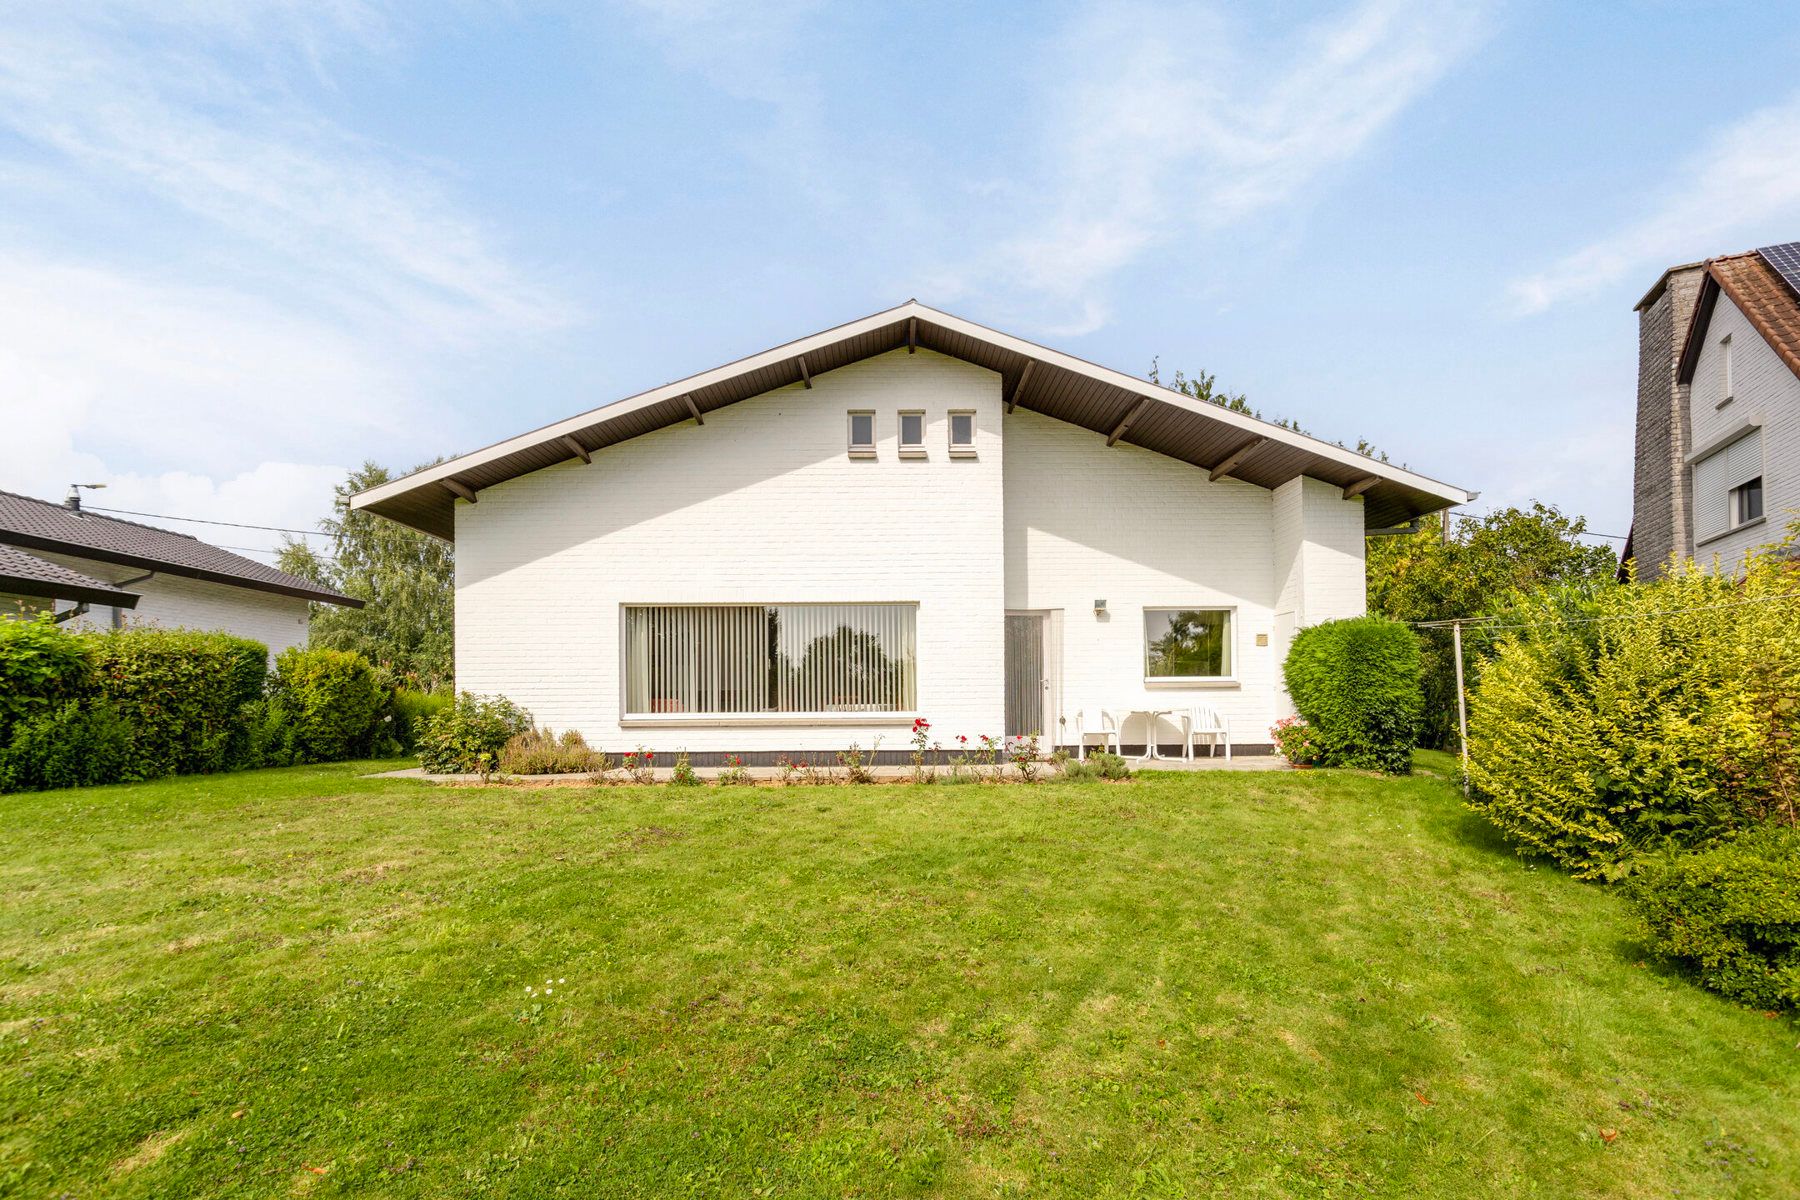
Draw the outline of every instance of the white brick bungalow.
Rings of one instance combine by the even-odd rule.
[[[508,696],[557,729],[578,728],[599,749],[689,750],[700,763],[732,751],[754,760],[882,742],[883,756],[904,753],[914,716],[928,718],[935,738],[1041,732],[1047,742],[1074,744],[1080,714],[1211,706],[1228,720],[1239,752],[1268,746],[1268,727],[1287,711],[1278,668],[1294,628],[1365,611],[1364,535],[1470,499],[1464,490],[910,302],[898,307],[597,409],[364,492],[352,504],[456,543],[456,670],[459,689]],[[1179,726],[1163,720],[1156,739],[1173,751]],[[1123,741],[1143,745],[1147,721],[1128,723]]]
[[[308,645],[310,604],[323,603],[361,608],[362,602],[190,536],[84,509],[75,491],[62,505],[0,490],[0,619],[50,611],[71,629],[98,630],[151,626],[225,632],[264,643],[272,659],[291,647]]]

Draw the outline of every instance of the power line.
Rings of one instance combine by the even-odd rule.
[[[98,512],[145,517],[162,520],[169,520],[302,535],[307,536],[332,537],[332,534],[316,530],[304,530],[208,519],[176,516],[110,508],[88,505],[84,509]]]

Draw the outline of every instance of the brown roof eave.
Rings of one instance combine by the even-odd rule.
[[[71,556],[250,590],[361,609],[365,601],[327,590],[295,587],[207,570],[116,551],[8,530],[3,532],[6,543],[24,548],[66,554]]]

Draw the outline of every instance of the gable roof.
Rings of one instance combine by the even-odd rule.
[[[166,574],[339,605],[360,608],[364,602],[327,589],[263,563],[256,562],[186,535],[0,490],[0,543],[29,550],[49,551]]]
[[[1392,526],[1473,498],[1466,491],[1344,448],[991,329],[910,300],[902,305],[623,399],[430,467],[356,495],[351,504],[446,540],[454,540],[454,502],[497,484],[644,434],[704,416],[715,409],[815,377],[854,362],[915,345],[998,372],[1008,412],[1016,405],[1140,447],[1189,462],[1212,473],[1271,488],[1304,474],[1365,496],[1365,524],[1372,528]]]
[[[0,544],[0,592],[108,605],[129,609],[136,606],[138,596],[59,564],[50,562],[10,546]]]
[[[1677,376],[1679,383],[1691,383],[1718,295],[1726,294],[1792,371],[1800,377],[1800,289],[1788,275],[1788,264],[1800,255],[1800,244],[1788,243],[1709,260],[1683,348]]]

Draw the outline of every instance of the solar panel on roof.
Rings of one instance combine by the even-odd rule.
[[[1796,296],[1800,298],[1800,242],[1791,242],[1759,248],[1757,252],[1772,269],[1781,276]]]

